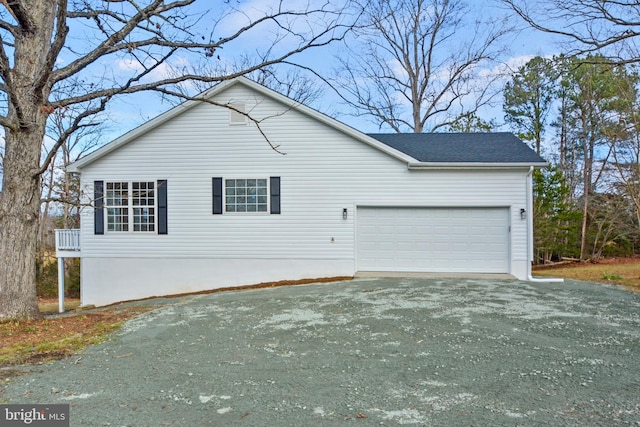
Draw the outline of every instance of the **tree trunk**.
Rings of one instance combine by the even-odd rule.
[[[43,132],[30,132],[18,136],[7,132],[6,139],[3,185],[0,201],[0,282],[0,321],[12,319],[41,318],[37,303],[36,286],[36,245],[39,227],[40,213],[40,193],[39,176],[33,176],[38,169],[40,148]],[[24,180],[24,176],[32,178]]]
[[[47,193],[45,197],[46,201],[42,210],[39,228],[38,254],[37,256],[38,276],[42,278],[44,276],[45,256],[47,253],[47,240],[48,224],[51,202],[50,202],[53,192],[53,187],[55,175],[55,156],[53,161],[52,161],[48,178],[48,186]]]
[[[0,321],[15,319],[31,319],[42,317],[38,309],[36,289],[36,247],[40,217],[40,157],[48,115],[51,111],[48,102],[51,87],[47,77],[51,71],[51,65],[47,60],[55,22],[57,1],[30,1],[19,17],[20,27],[14,43],[13,68],[1,70],[6,74],[4,81],[9,93],[6,119],[4,123],[5,137],[5,150],[2,191],[0,198]]]
[[[589,211],[591,187],[591,179],[592,157],[589,156],[589,150],[585,148],[583,176],[583,207],[581,229],[580,260],[586,260],[588,227],[589,223]]]
[[[587,192],[583,197],[584,205],[583,207],[581,229],[581,237],[580,254],[579,258],[583,261],[586,260],[587,232],[588,234],[588,216],[589,196]]]
[[[583,155],[583,169],[582,173],[583,181],[583,214],[581,228],[580,260],[586,260],[588,225],[589,227],[589,209],[591,201],[590,198],[593,186],[592,183],[595,145],[596,143],[593,133],[595,130],[590,119],[591,115],[585,116],[584,112],[581,119],[583,131],[581,136]]]

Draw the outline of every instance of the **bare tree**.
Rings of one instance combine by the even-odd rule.
[[[68,136],[80,128],[94,115],[104,110],[113,98],[145,91],[181,96],[175,85],[188,81],[219,82],[288,60],[297,53],[341,39],[349,29],[345,16],[327,0],[309,1],[304,9],[289,8],[284,1],[272,2],[261,11],[233,9],[235,2],[197,2],[193,0],[121,0],[115,1],[81,0],[2,0],[0,5],[0,125],[4,129],[5,143],[2,189],[0,200],[0,320],[39,317],[35,289],[35,259],[40,207],[40,179],[66,139],[61,137],[42,161],[42,149],[47,123],[52,112],[82,105],[82,110],[64,132]],[[215,76],[203,76],[185,73],[168,77],[161,72],[181,61],[228,61],[240,48],[244,38],[263,30],[257,60],[244,70]],[[125,64],[128,74],[124,76],[105,64]],[[197,6],[215,8],[205,12]],[[68,97],[51,94],[74,93]],[[269,42],[264,34],[273,36]]]
[[[43,145],[43,156],[48,157],[50,147],[58,145],[61,141],[60,148],[52,160],[47,171],[42,174],[42,202],[38,248],[38,276],[39,285],[45,280],[47,260],[51,255],[52,245],[51,238],[52,228],[79,228],[80,198],[80,178],[65,171],[67,166],[104,142],[107,129],[110,122],[104,113],[94,116],[73,133],[68,135],[66,131],[78,115],[82,113],[81,105],[74,105],[67,109],[54,111],[49,118],[45,139],[47,143]],[[65,258],[65,282],[69,284],[69,274],[72,264],[78,265],[79,260],[71,258]]]
[[[597,261],[602,257],[604,251],[609,247],[616,246],[622,241],[631,239],[634,234],[635,229],[629,220],[633,218],[629,211],[630,206],[627,198],[620,194],[604,192],[596,195],[591,205],[589,214],[592,222],[591,233],[591,248],[590,259]]]
[[[280,72],[271,67],[266,68],[253,72],[249,77],[255,81],[280,93],[302,104],[309,105],[317,101],[323,92],[318,83],[302,73],[301,69],[290,69],[285,73]]]
[[[47,128],[47,137],[51,139],[53,146],[59,146],[58,152],[55,159],[51,163],[49,169],[53,177],[52,187],[49,198],[43,198],[43,203],[55,203],[62,212],[62,226],[66,228],[79,227],[78,218],[80,206],[78,180],[66,171],[66,167],[97,147],[105,143],[111,121],[104,112],[93,116],[76,129],[74,133],[68,134],[67,130],[72,124],[77,116],[83,112],[79,105],[75,105],[63,111],[57,110],[50,115]]]
[[[342,98],[357,111],[356,115],[369,117],[380,127],[386,126],[397,132],[408,131],[417,132],[432,131],[452,125],[458,117],[473,113],[492,98],[490,77],[479,78],[479,67],[492,62],[501,52],[499,43],[507,31],[502,21],[481,22],[474,17],[465,3],[460,0],[375,0],[358,3],[364,12],[363,25],[353,32],[357,35],[350,42],[342,57],[337,82]]]
[[[620,115],[616,124],[607,129],[612,158],[611,165],[617,176],[618,191],[626,196],[633,208],[636,223],[634,228],[640,231],[640,112],[640,101],[638,91],[620,92],[624,95],[630,95],[634,97],[626,104],[629,108],[625,113]],[[635,87],[638,83],[638,76],[634,74],[632,83]]]
[[[288,97],[301,104],[310,105],[319,99],[323,91],[319,81],[304,73],[306,67],[298,66],[294,64],[286,63],[289,67],[282,67],[284,60],[281,64],[268,66],[258,69],[246,74],[247,77],[256,82]],[[199,75],[212,76],[236,73],[243,70],[250,69],[256,58],[242,57],[235,63],[231,65],[227,64],[216,64],[197,69],[191,69],[190,73]],[[213,85],[206,81],[192,82],[192,85],[198,92],[203,92],[208,89]],[[185,94],[189,91],[185,89]],[[176,99],[176,103],[181,100]]]
[[[587,259],[587,245],[592,198],[597,192],[599,183],[604,181],[603,177],[612,153],[612,148],[609,143],[610,136],[618,127],[617,122],[629,111],[636,96],[636,90],[626,67],[610,63],[608,65],[603,57],[597,57],[592,60],[576,58],[570,60],[565,64],[567,72],[562,77],[561,85],[567,93],[567,103],[562,120],[566,120],[565,126],[569,129],[567,140],[573,142],[575,151],[578,155],[573,166],[580,171],[582,188],[580,199],[583,213],[582,223],[580,259]]]
[[[637,47],[638,36],[640,36],[640,3],[635,0],[604,1],[580,0],[500,0],[510,9],[534,29],[558,36],[573,46],[571,51],[566,53],[572,56],[591,54],[597,52],[620,64],[640,62],[640,53]]]

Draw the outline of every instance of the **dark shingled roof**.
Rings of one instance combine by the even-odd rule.
[[[435,133],[367,134],[377,140],[422,162],[463,163],[515,163],[532,164],[546,162],[538,154],[513,134],[508,132],[500,132],[496,133]]]

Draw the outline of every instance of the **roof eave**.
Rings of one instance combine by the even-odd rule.
[[[491,162],[412,162],[408,163],[408,170],[419,170],[450,169],[503,169],[526,168],[533,167],[537,169],[543,168],[549,165],[547,162],[523,163],[524,162],[507,162],[503,163]]]

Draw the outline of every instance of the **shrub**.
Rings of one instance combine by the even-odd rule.
[[[57,258],[52,260],[45,259],[42,268],[37,264],[36,286],[37,294],[40,297],[50,298],[58,296],[58,269]],[[70,297],[80,297],[80,258],[67,258],[65,262],[65,296]]]

